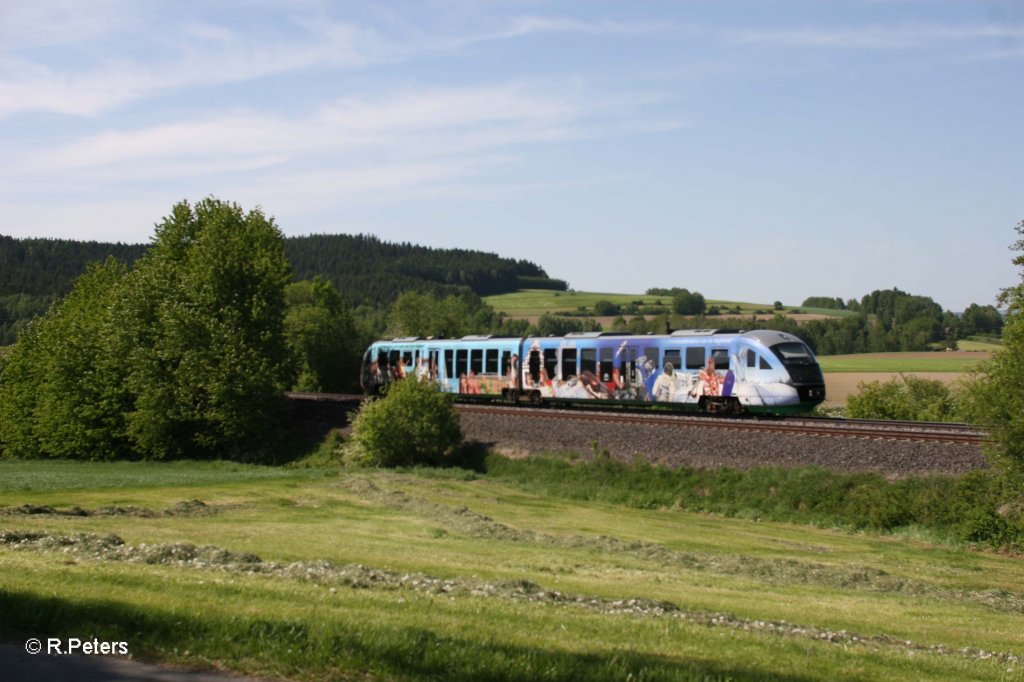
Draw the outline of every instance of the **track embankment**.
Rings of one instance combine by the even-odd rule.
[[[654,463],[672,466],[750,468],[760,466],[821,466],[844,472],[871,471],[895,478],[933,473],[958,474],[987,467],[979,442],[951,442],[956,439],[931,439],[899,438],[867,435],[864,431],[816,428],[783,430],[773,423],[752,426],[745,421],[699,420],[683,418],[599,420],[586,413],[563,413],[552,410],[503,410],[498,412],[460,405],[460,419],[466,438],[489,444],[499,451],[512,456],[549,452],[578,452],[585,458],[606,450],[614,458],[629,460],[642,457]]]
[[[941,430],[920,425],[892,425],[876,428],[854,422],[830,425],[827,420],[753,422],[738,420],[557,410],[550,408],[516,408],[475,405],[459,405],[460,422],[467,440],[481,442],[510,457],[550,452],[575,452],[586,458],[605,451],[614,458],[630,461],[640,456],[653,463],[671,466],[748,468],[762,466],[820,466],[843,472],[869,471],[895,478],[933,473],[958,474],[987,467],[978,435],[950,429]],[[349,413],[358,407],[360,397],[313,394],[291,394],[293,429],[316,436],[325,435],[331,428],[346,428]]]

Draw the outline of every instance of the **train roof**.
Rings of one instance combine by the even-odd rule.
[[[561,336],[549,336],[545,337],[535,336],[526,337],[493,335],[487,334],[471,335],[455,338],[409,336],[376,340],[376,344],[433,342],[448,343],[494,341],[503,341],[508,342],[526,340],[563,339],[579,340],[613,338],[630,338],[660,340],[701,337],[731,337],[740,336],[758,341],[766,346],[772,346],[778,343],[789,342],[803,342],[799,338],[789,333],[773,330],[757,330],[715,329],[698,329],[675,330],[668,334],[635,334],[627,332],[571,332]]]

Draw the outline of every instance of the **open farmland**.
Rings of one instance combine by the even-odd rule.
[[[649,680],[1016,679],[1021,669],[1019,625],[1024,609],[1024,568],[1017,558],[904,540],[785,524],[562,498],[515,485],[515,481],[458,471],[413,473],[268,470],[192,463],[188,470],[151,464],[0,463],[0,634],[10,642],[32,633],[127,642],[134,657],[292,679],[640,679]]]
[[[860,383],[885,382],[902,374],[940,381],[949,385],[955,384],[963,378],[964,374],[991,357],[991,353],[986,351],[954,351],[942,352],[877,353],[818,357],[826,379],[826,407],[838,407],[845,406],[850,396],[858,392]]]
[[[673,297],[662,295],[632,294],[620,294],[589,292],[538,290],[522,290],[514,293],[485,297],[485,301],[496,310],[509,317],[535,320],[544,314],[571,313],[578,312],[581,307],[591,314],[595,304],[601,300],[625,307],[633,302],[639,305],[671,307]],[[774,314],[772,303],[752,303],[707,299],[707,305],[720,307],[726,316],[756,316],[770,319]],[[810,308],[794,315],[799,319],[820,319],[851,314],[846,311]]]

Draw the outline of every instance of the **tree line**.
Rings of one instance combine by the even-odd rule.
[[[318,276],[329,282],[349,306],[387,307],[406,291],[418,291],[440,297],[470,293],[480,296],[511,292],[523,288],[567,290],[566,281],[549,277],[544,270],[532,262],[500,257],[496,254],[462,249],[437,249],[404,243],[394,244],[366,235],[312,235],[283,239],[284,251],[295,280],[308,280]],[[88,263],[101,262],[110,257],[129,266],[144,256],[151,247],[147,245],[49,239],[18,239],[0,235],[0,345],[11,345],[30,319],[40,315],[57,299],[70,291],[76,278],[84,272]]]

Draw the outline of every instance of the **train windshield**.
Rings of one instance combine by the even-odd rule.
[[[805,344],[798,342],[789,342],[775,345],[771,349],[776,356],[785,364],[795,364],[800,365],[815,364],[815,360],[812,351]]]

